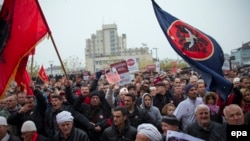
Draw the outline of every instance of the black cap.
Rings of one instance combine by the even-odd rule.
[[[165,116],[162,118],[162,122],[163,122],[167,123],[171,125],[175,125],[179,126],[179,122],[177,118],[175,117],[177,116],[171,115],[167,115],[169,116]]]

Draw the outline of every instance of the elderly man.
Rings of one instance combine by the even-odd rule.
[[[195,122],[195,112],[194,114],[195,109],[198,105],[203,103],[203,102],[202,98],[198,97],[197,96],[197,92],[196,85],[192,84],[189,84],[185,86],[185,92],[187,96],[187,99],[181,102],[177,107],[174,112],[174,114],[181,123],[180,128],[182,129],[180,130],[185,130],[187,126]]]
[[[168,129],[169,130],[175,131],[179,131],[179,122],[177,118],[173,115],[167,115],[169,116],[165,116],[162,120],[161,122],[161,126],[163,133],[163,137],[162,135],[163,139],[161,140],[165,141],[166,139]]]
[[[136,141],[161,141],[162,139],[162,137],[160,133],[157,129],[156,127],[151,124],[144,123],[144,124],[139,125],[137,129]]]
[[[232,127],[241,126],[245,126],[244,121],[244,115],[242,110],[240,106],[239,108],[239,105],[235,104],[231,104],[227,106],[226,106],[223,111],[223,115],[224,113],[226,123],[224,123],[222,127],[220,133],[221,131],[221,139],[219,140],[223,141],[221,140],[227,140],[227,131],[228,133],[227,129],[230,125]],[[247,128],[249,128],[248,126]]]
[[[22,126],[21,129],[23,141],[47,141],[47,138],[42,135],[41,135],[37,133],[37,129],[35,123],[33,121],[29,120],[27,121],[25,121]]]
[[[9,132],[8,131],[8,125],[5,117],[1,116],[0,117],[0,140],[3,141],[22,141],[16,136],[15,136]]]
[[[227,124],[230,125],[243,125],[244,123],[244,115],[242,110],[238,105],[234,104],[230,104],[230,105],[225,107],[223,111],[225,118]]]
[[[208,106],[204,104],[199,104],[195,109],[195,115],[196,121],[192,124],[187,127],[186,132],[188,134],[195,137],[206,140],[212,141],[216,141],[220,139],[220,132],[218,129],[222,126],[217,123],[210,120],[210,110]]]
[[[55,135],[53,139],[53,141],[60,141],[64,140],[71,141],[89,141],[89,139],[87,133],[80,129],[74,127],[73,122],[74,117],[72,116],[70,112],[66,111],[62,111],[56,115],[56,119],[59,129],[59,130]]]

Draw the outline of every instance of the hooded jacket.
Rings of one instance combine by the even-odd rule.
[[[153,98],[150,94],[146,93],[142,96],[142,102],[141,107],[147,111],[148,113],[154,120],[155,121],[158,123],[161,122],[162,117],[160,112],[158,108],[155,106],[153,106]],[[145,104],[144,100],[145,96],[149,96],[151,99],[151,104],[149,108],[146,107]]]

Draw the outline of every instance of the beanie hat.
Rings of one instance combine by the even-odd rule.
[[[150,141],[161,141],[162,137],[160,133],[156,127],[151,124],[145,123],[141,124],[140,124],[137,129],[138,133],[140,133],[138,132],[142,133],[148,137]]]
[[[100,94],[99,91],[95,90],[92,92],[91,91],[90,97],[97,96],[100,98]]]
[[[6,125],[7,127],[7,122],[5,117],[1,116],[0,117],[0,125]]]
[[[70,112],[66,111],[63,111],[59,113],[56,115],[56,120],[58,124],[59,124],[69,121],[73,121],[74,118]]]
[[[191,88],[195,86],[194,84],[188,84],[186,85],[184,90],[186,94],[188,93]]]
[[[128,89],[124,87],[125,88],[121,88],[119,92],[119,94],[123,92],[124,92],[128,93]]]
[[[35,125],[33,121],[29,120],[27,121],[25,121],[22,126],[21,128],[21,132],[28,132],[33,131],[37,131],[36,125]]]
[[[169,116],[164,116],[162,120],[162,122],[164,122],[171,125],[175,125],[179,126],[179,122],[177,118],[175,117],[177,116],[171,115],[167,115]]]

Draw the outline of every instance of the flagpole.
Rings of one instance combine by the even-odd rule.
[[[61,58],[55,43],[53,36],[52,36],[50,32],[49,35],[51,39],[53,45],[55,49],[57,55],[59,59],[61,66],[66,77],[68,80],[68,77],[64,66]]]
[[[30,70],[31,78],[33,75],[33,65],[34,59],[34,55],[32,53],[31,63]]]
[[[49,31],[48,32],[49,35],[52,41],[52,43],[54,47],[60,62],[62,68],[65,75],[67,79],[69,79],[64,66],[61,58],[55,43],[54,39],[52,35],[49,27],[45,17],[43,13],[39,3],[38,0],[36,0],[38,7],[41,13],[42,17],[44,20],[45,24],[46,24]]]

